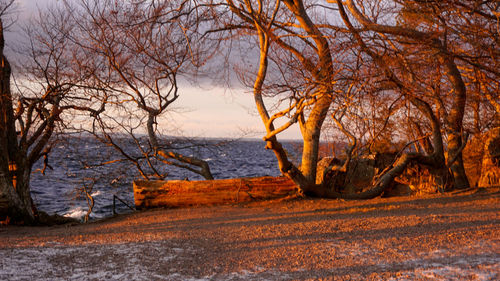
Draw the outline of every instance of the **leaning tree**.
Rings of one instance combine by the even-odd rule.
[[[400,90],[404,88],[408,97],[415,94],[432,106],[447,138],[445,147],[447,152],[446,167],[450,168],[455,188],[466,188],[470,185],[463,164],[462,151],[467,141],[466,122],[467,101],[476,96],[475,105],[470,112],[475,111],[475,129],[480,130],[479,102],[488,100],[494,105],[498,95],[493,89],[497,89],[499,74],[497,68],[499,51],[498,46],[498,5],[490,2],[461,1],[371,1],[363,3],[350,0],[344,3],[336,1],[345,23],[351,26],[350,30],[355,35],[360,46],[380,68],[385,69],[387,78]],[[401,63],[391,65],[381,57],[381,51],[387,58],[387,53],[392,53],[392,59]],[[417,81],[419,85],[415,87],[403,87],[404,80]],[[367,42],[379,41],[378,48],[368,47]],[[391,20],[387,15],[394,15],[395,20]],[[477,87],[481,91],[473,91]]]

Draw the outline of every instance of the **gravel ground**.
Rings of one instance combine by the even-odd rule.
[[[353,201],[308,199],[253,203],[244,205],[155,210],[124,215],[83,225],[47,227],[0,227],[0,280],[500,280],[500,189],[492,188],[451,194],[412,197],[382,198],[365,201]]]

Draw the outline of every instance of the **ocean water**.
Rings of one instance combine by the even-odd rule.
[[[100,165],[104,162],[124,158],[112,148],[105,145],[90,137],[71,137],[57,143],[53,148],[48,160],[49,167],[43,175],[40,171],[43,165],[42,160],[34,167],[31,182],[32,196],[37,208],[51,214],[56,214],[82,219],[89,209],[86,197],[83,192],[84,186],[94,199],[94,206],[90,219],[96,219],[113,216],[113,197],[116,196],[131,206],[134,206],[132,182],[138,179],[142,179],[136,168],[128,161],[117,161],[110,164]],[[230,141],[215,139],[210,139],[193,143],[180,141],[164,144],[176,148],[182,153],[199,157],[209,163],[213,176],[217,179],[244,177],[275,176],[281,175],[273,152],[265,149],[265,143],[260,140],[244,140]],[[167,179],[179,179],[200,180],[202,177],[187,170],[167,165],[156,163],[161,171],[168,174]],[[131,139],[123,138],[118,140],[122,146],[127,148],[127,153],[136,156],[140,155],[140,151]],[[300,150],[300,144],[295,142],[285,142],[284,146],[292,159],[297,159],[296,152]],[[116,213],[126,213],[131,211],[126,205],[116,200]],[[143,144],[142,149],[148,148]]]

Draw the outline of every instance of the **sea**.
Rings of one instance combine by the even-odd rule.
[[[111,147],[90,136],[74,136],[59,140],[54,144],[51,152],[47,158],[45,171],[43,158],[37,163],[33,169],[31,181],[31,189],[32,197],[37,208],[50,214],[57,214],[82,220],[89,211],[89,198],[86,194],[90,195],[94,202],[89,218],[93,220],[109,217],[118,214],[129,213],[133,211],[134,203],[132,181],[143,179],[132,162],[124,160],[124,156]],[[254,139],[227,140],[223,139],[201,139],[189,140],[178,138],[171,138],[163,144],[185,155],[195,156],[208,162],[214,178],[219,179],[247,177],[274,176],[280,175],[276,158],[273,152],[265,149],[265,141]],[[156,162],[154,166],[167,175],[164,180],[176,180],[180,179],[197,180],[203,180],[201,176],[187,170],[162,163]],[[120,137],[116,140],[128,155],[139,159],[142,151],[147,150],[147,140]],[[302,145],[297,141],[285,141],[283,144],[291,159],[296,162]]]

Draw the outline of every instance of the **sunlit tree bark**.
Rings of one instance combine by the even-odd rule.
[[[257,35],[260,54],[258,69],[253,87],[256,105],[267,132],[264,139],[267,143],[267,148],[273,149],[276,155],[282,172],[294,180],[300,187],[310,190],[317,188],[315,184],[321,129],[332,101],[334,72],[329,41],[310,17],[302,1],[235,1],[227,0],[227,5],[234,15],[238,16],[247,28],[255,31]],[[291,106],[272,115],[268,110],[263,99],[265,95],[264,89],[268,72],[270,48],[273,44],[299,61],[302,68],[308,73],[313,81],[303,81],[304,88],[308,88],[307,92],[303,92],[296,95],[291,91]],[[291,163],[277,138],[278,134],[297,122],[300,127],[303,139],[303,148],[300,168]],[[274,123],[280,118],[286,116],[290,119],[277,128]],[[292,41],[286,40],[286,32],[290,36],[298,38],[296,46]],[[309,51],[301,50],[303,44],[308,47]],[[295,31],[288,30],[292,25]],[[313,54],[305,54],[311,50]],[[227,29],[232,28],[226,25]]]
[[[478,183],[478,186],[488,187],[489,186],[496,186],[500,185],[500,126],[490,130],[487,134],[486,140],[484,144],[484,154],[481,165],[481,176]]]

